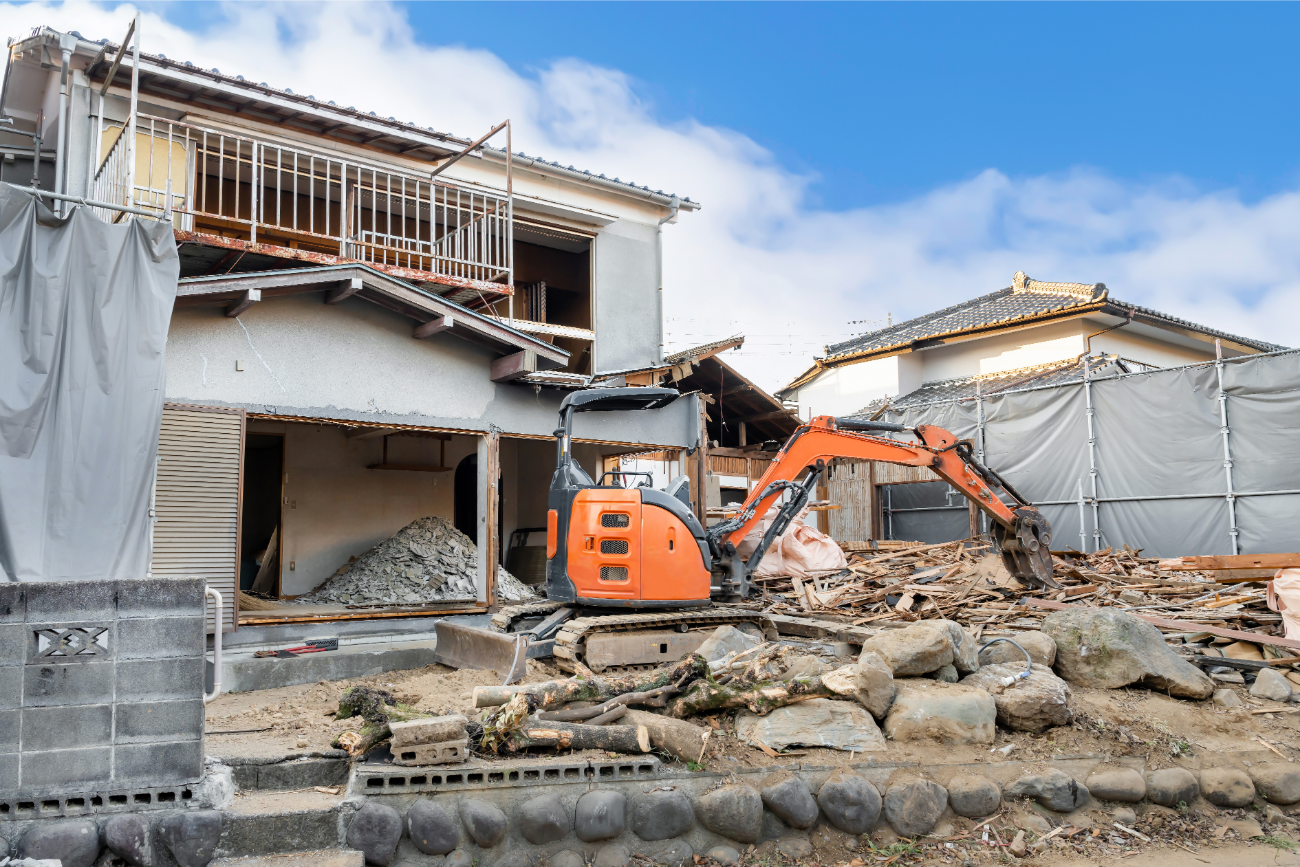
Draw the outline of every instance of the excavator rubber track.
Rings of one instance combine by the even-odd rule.
[[[596,614],[597,609],[584,609],[591,613],[567,621],[556,636],[554,660],[558,668],[567,672],[575,672],[577,662],[591,667],[587,659],[587,641],[595,635],[614,633],[626,634],[664,630],[690,631],[715,628],[722,625],[754,624],[768,640],[778,640],[776,625],[763,613],[747,610],[709,607],[694,609],[668,610],[622,614]],[[491,618],[493,628],[506,633],[516,621],[533,617],[543,617],[562,606],[557,601],[510,607],[499,612]],[[629,665],[605,664],[591,670],[601,673],[613,673],[654,668],[654,663]]]

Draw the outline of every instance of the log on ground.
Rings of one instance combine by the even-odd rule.
[[[649,732],[650,742],[655,749],[662,749],[683,762],[698,761],[705,743],[705,735],[709,730],[682,720],[645,711],[629,709],[623,718],[626,722],[643,727]]]
[[[582,701],[604,702],[629,693],[644,693],[707,676],[708,662],[696,653],[672,665],[620,677],[590,677],[505,687],[483,686],[474,688],[474,707],[490,707],[506,704],[515,694],[523,693],[536,698],[535,708],[539,710],[553,710],[569,702]]]
[[[536,747],[581,750],[592,749],[626,753],[645,753],[651,749],[651,739],[646,727],[638,725],[604,725],[600,726],[552,721],[529,721],[508,737],[511,751],[521,751]]]

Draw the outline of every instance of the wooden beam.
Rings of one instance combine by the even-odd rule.
[[[734,421],[749,423],[782,418],[794,418],[794,410],[788,409],[783,409],[754,415],[742,417]]]
[[[359,292],[363,287],[363,282],[361,277],[353,277],[348,280],[340,282],[335,288],[326,291],[325,304],[337,304],[347,298]]]
[[[388,435],[393,433],[399,429],[379,427],[361,427],[349,430],[345,432],[345,439],[351,441],[369,439]]]
[[[261,289],[246,289],[242,294],[242,296],[226,309],[226,316],[232,318],[236,318],[253,305],[261,300]]]
[[[523,350],[512,354],[495,359],[491,364],[490,377],[493,382],[509,382],[538,371],[536,353],[529,350]]]
[[[413,337],[416,339],[423,339],[452,329],[454,322],[452,314],[447,314],[431,320],[415,327],[413,331]]]
[[[1159,561],[1158,568],[1162,570],[1177,571],[1196,571],[1246,569],[1269,569],[1274,570],[1300,567],[1300,553],[1279,553],[1275,554],[1254,554],[1207,556],[1192,556]]]

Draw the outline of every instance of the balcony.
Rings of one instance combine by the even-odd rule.
[[[365,262],[400,279],[423,284],[457,302],[481,307],[511,294],[514,262],[511,202],[504,191],[425,177],[374,162],[232,131],[139,114],[134,137],[116,129],[92,181],[91,199],[172,213],[178,241],[228,249],[230,258],[251,252],[317,263],[347,260]],[[107,211],[100,215],[109,220],[121,215]]]

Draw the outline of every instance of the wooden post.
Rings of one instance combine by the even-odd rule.
[[[817,526],[818,530],[825,534],[830,535],[830,513],[824,509],[816,513]],[[816,491],[817,499],[821,501],[827,501],[829,498],[828,486],[825,482],[829,480],[823,479],[823,483],[818,485]]]
[[[975,502],[968,500],[969,528],[969,537],[975,537],[979,535],[979,521],[980,511]]]
[[[484,569],[484,580],[479,588],[478,603],[487,605],[490,611],[496,612],[497,603],[498,540],[499,536],[498,513],[500,462],[500,434],[494,430],[484,435],[479,446],[480,484],[484,494],[482,502],[483,511],[480,522],[480,561]]]
[[[699,440],[696,456],[697,468],[696,473],[698,477],[696,488],[696,510],[697,516],[703,526],[708,527],[707,511],[708,487],[707,479],[709,466],[708,456],[709,448],[707,421],[707,404],[700,394],[699,405],[700,412],[699,421]]]

